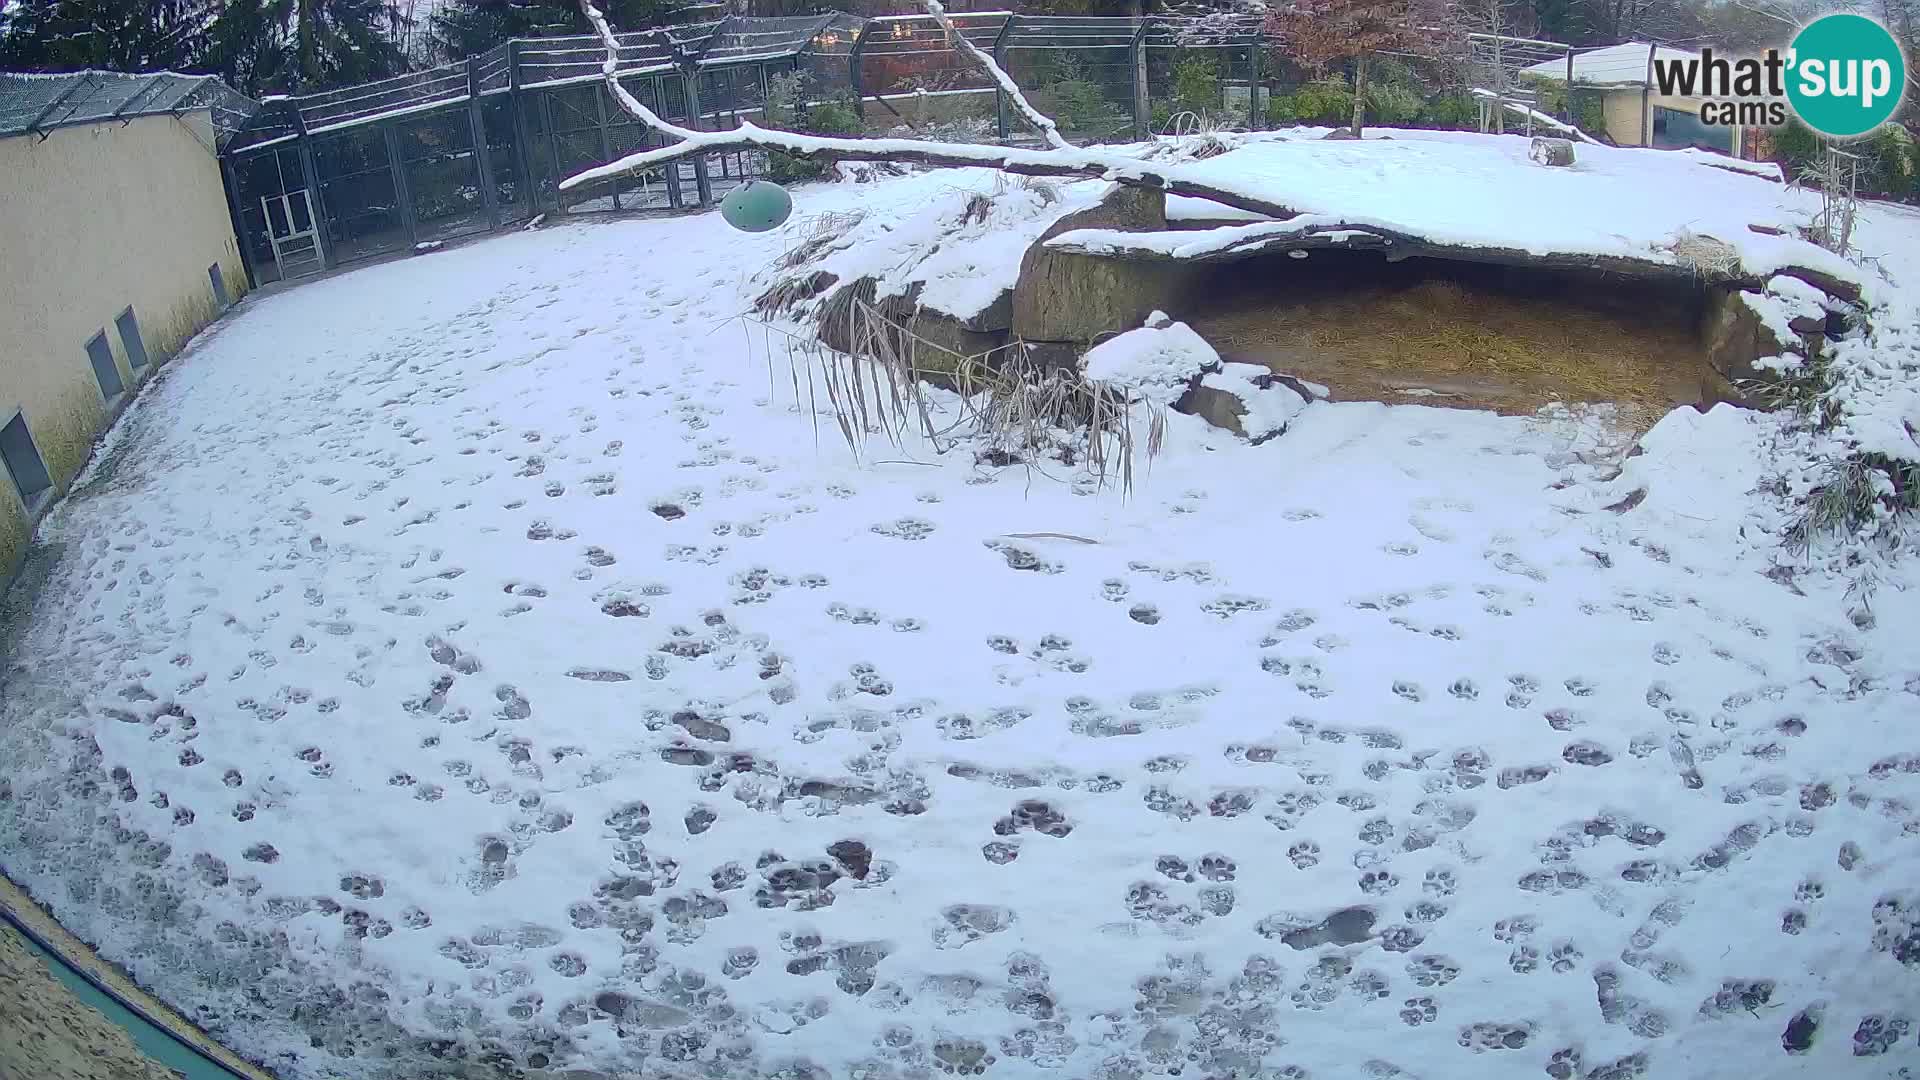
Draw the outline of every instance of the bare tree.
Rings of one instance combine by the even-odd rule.
[[[1422,22],[1415,17],[1413,0],[1295,0],[1290,6],[1273,10],[1268,17],[1268,36],[1286,40],[1295,55],[1309,68],[1322,69],[1339,60],[1350,60],[1354,67],[1354,99],[1350,135],[1359,137],[1363,129],[1368,61],[1374,51],[1418,45],[1422,35],[1415,28]]]

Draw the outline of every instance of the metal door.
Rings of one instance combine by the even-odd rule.
[[[316,273],[324,267],[317,226],[308,189],[301,189],[283,194],[262,196],[261,203],[274,256],[284,279]]]

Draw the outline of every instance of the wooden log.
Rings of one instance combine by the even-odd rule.
[[[1574,164],[1574,147],[1570,140],[1559,138],[1536,136],[1530,141],[1529,158],[1536,164],[1553,167],[1568,167]]]

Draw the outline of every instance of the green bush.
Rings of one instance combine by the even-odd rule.
[[[1920,190],[1916,183],[1916,174],[1920,172],[1920,154],[1916,154],[1916,143],[1904,129],[1895,124],[1889,124],[1873,135],[1845,148],[1862,156],[1859,185],[1861,193],[1911,201]]]
[[[1910,201],[1920,197],[1920,148],[1908,132],[1896,125],[1888,125],[1870,137],[1841,144],[1841,148],[1861,158],[1857,191],[1863,197],[1889,198]],[[1798,177],[1819,166],[1825,147],[1817,134],[1794,118],[1786,126],[1773,131],[1773,156],[1791,177]]]
[[[850,101],[840,98],[809,104],[807,100],[810,83],[805,73],[792,72],[770,76],[764,115],[768,126],[818,135],[858,135],[864,130],[861,119]],[[816,179],[827,173],[830,162],[770,152],[768,156],[770,179],[784,183]]]
[[[1221,111],[1223,103],[1221,84],[1214,58],[1204,52],[1196,51],[1182,56],[1173,67],[1174,111],[1189,111],[1202,116],[1213,116]]]
[[[1416,127],[1449,130],[1476,130],[1478,125],[1478,106],[1476,101],[1468,95],[1459,93],[1449,93],[1423,102],[1413,122]]]
[[[1054,116],[1063,128],[1076,131],[1088,131],[1109,128],[1119,124],[1122,118],[1118,109],[1109,101],[1103,87],[1090,79],[1076,78],[1055,83],[1046,88],[1053,104]]]
[[[1797,119],[1790,119],[1787,125],[1772,132],[1775,159],[1784,166],[1789,176],[1795,176],[1818,160],[1822,149],[1818,136]]]
[[[1336,126],[1354,120],[1354,90],[1349,90],[1340,79],[1321,79],[1292,91],[1286,110],[1292,112],[1292,123],[1331,123]]]
[[[813,104],[806,110],[802,130],[810,134],[823,135],[857,135],[863,131],[863,123],[852,102],[843,98],[836,98],[828,101]]]
[[[1047,102],[1040,110],[1050,114],[1065,131],[1098,131],[1102,133],[1120,124],[1122,115],[1101,84],[1089,76],[1082,60],[1069,50],[1051,53],[1044,80],[1036,94]]]
[[[1419,92],[1409,85],[1397,82],[1387,82],[1375,83],[1370,81],[1366,91],[1367,122],[1385,125],[1404,125],[1414,121],[1420,112],[1424,103]]]

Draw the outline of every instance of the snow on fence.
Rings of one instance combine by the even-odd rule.
[[[473,233],[509,227],[544,213],[668,209],[707,204],[737,183],[767,174],[764,152],[717,153],[563,192],[558,182],[570,174],[662,142],[608,98],[602,68],[607,53],[597,37],[517,39],[468,60],[360,86],[267,102],[230,140],[224,157],[250,270],[263,282],[283,276],[272,252],[310,231],[322,252],[312,270]],[[1009,99],[928,14],[862,18],[834,13],[774,18],[746,17],[620,33],[616,69],[622,86],[665,119],[700,130],[726,130],[747,120],[783,125],[833,122],[839,134],[952,133],[974,142],[1024,143],[1036,138],[1009,108]],[[1131,141],[1179,127],[1266,127],[1270,73],[1262,71],[1266,43],[1259,15],[1122,17],[1017,15],[1006,11],[953,12],[955,31],[993,57],[1074,143]],[[1502,58],[1509,62],[1539,51],[1521,48]],[[802,83],[797,101],[787,87],[796,74]]]

